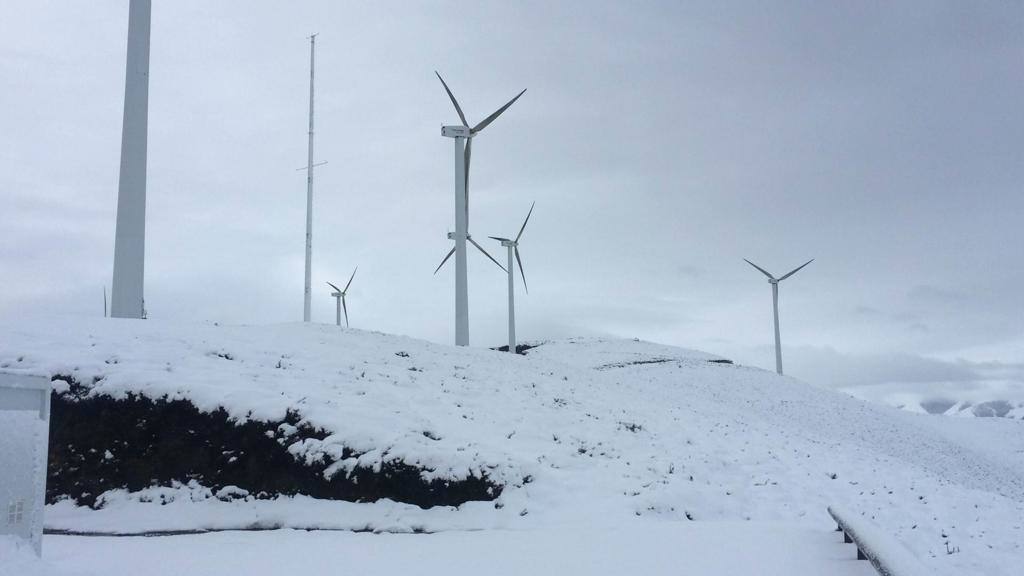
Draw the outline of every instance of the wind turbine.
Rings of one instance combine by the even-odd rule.
[[[151,0],[131,0],[129,6],[125,87],[117,211],[110,316],[120,318],[145,318],[143,294],[144,284],[146,177],[148,126],[148,101],[151,11]]]
[[[336,298],[336,325],[340,326],[342,310],[344,309],[346,328],[350,327],[347,312],[347,306],[345,302],[345,297],[348,289],[352,282],[358,267],[356,267],[353,272],[344,290],[340,289],[332,283],[328,282],[326,283],[336,291],[330,295]]]
[[[471,129],[457,100],[439,73],[435,72],[454,106],[461,121],[461,125],[442,126],[442,136],[453,138],[454,142],[455,174],[455,211],[456,229],[454,233],[449,233],[448,238],[455,241],[455,246],[445,257],[438,269],[455,253],[456,259],[456,282],[455,297],[456,319],[456,345],[469,346],[468,292],[466,250],[466,241],[470,242],[501,267],[485,250],[470,237],[468,230],[468,180],[472,143],[472,139],[492,122],[525,93],[525,89],[503,106]]]
[[[518,248],[518,244],[535,205],[534,201],[514,241],[507,238],[490,236],[490,238],[501,242],[501,245],[507,248],[508,258],[507,277],[508,275],[508,302],[509,322],[508,326],[509,346],[509,353],[516,353],[515,319],[514,306],[514,276],[513,255],[518,265],[523,281],[525,291],[528,295],[528,290],[522,265],[520,254]]]
[[[778,283],[793,275],[804,267],[811,263],[814,259],[810,260],[777,279],[767,271],[748,260],[743,259],[749,264],[767,276],[772,287],[773,299],[774,323],[776,366],[776,370],[779,375],[783,375],[780,337],[778,303]]]

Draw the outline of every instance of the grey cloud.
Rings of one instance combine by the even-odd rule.
[[[908,292],[907,296],[909,300],[917,302],[947,304],[956,304],[970,301],[970,296],[965,292],[948,288],[926,285],[919,285],[911,288]]]
[[[636,336],[713,352],[772,367],[769,286],[741,261],[745,257],[778,271],[818,258],[781,290],[782,328],[789,373],[822,383],[971,379],[982,367],[927,360],[932,357],[998,360],[1007,367],[1022,362],[1024,331],[1024,267],[1017,266],[1024,206],[1019,190],[1024,177],[1024,78],[1020,73],[1022,6],[1012,3],[913,2],[888,4],[810,2],[778,6],[738,2],[549,3],[341,4],[320,0],[298,9],[280,2],[183,0],[155,6],[152,50],[146,300],[155,317],[257,323],[301,318],[304,203],[305,140],[308,32],[319,30],[317,156],[331,162],[318,173],[314,238],[314,284],[345,276],[356,263],[362,271],[352,297],[353,325],[448,342],[451,337],[451,277],[430,272],[450,245],[444,235],[452,226],[451,149],[438,127],[456,118],[432,71],[440,69],[472,116],[486,114],[524,86],[528,91],[474,146],[471,229],[478,236],[512,230],[531,201],[538,203],[522,250],[532,293],[518,297],[521,334],[532,340],[584,332]],[[23,313],[98,314],[111,271],[127,17],[124,3],[26,3],[6,9],[0,24],[0,202],[1,318]],[[504,323],[502,277],[480,260],[470,261],[473,342],[501,343]],[[326,292],[314,294],[314,319],[330,321],[334,305]]]
[[[788,364],[792,372],[803,374],[812,381],[835,387],[868,386],[883,384],[900,385],[908,384],[923,385],[921,389],[926,389],[929,384],[959,383],[968,385],[989,381],[1009,381],[1024,386],[1024,363],[976,362],[965,360],[948,361],[903,353],[860,355],[845,354],[830,348],[800,347],[789,351]]]

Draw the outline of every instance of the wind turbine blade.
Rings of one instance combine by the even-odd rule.
[[[349,321],[347,313],[347,306],[346,304],[344,295],[342,295],[342,305],[346,322],[346,328],[350,327],[349,326]]]
[[[501,237],[487,236],[490,238],[499,241],[510,241],[509,239]]]
[[[523,282],[524,290],[528,295],[528,289],[527,284],[525,278],[525,274],[523,270],[523,267],[519,252],[518,247],[514,247],[514,252],[520,271]]]
[[[525,89],[503,106],[472,128],[471,133],[476,133],[483,130],[487,126],[507,109],[527,91]]]
[[[508,271],[496,260],[481,246],[477,242],[471,238],[467,238],[472,244],[493,262],[500,268],[504,271]]]
[[[472,142],[472,138],[466,139],[464,158],[464,167],[465,173],[464,177],[465,189],[465,202],[466,222],[468,227],[469,217],[468,218],[469,211],[469,180],[470,166]]]
[[[768,272],[750,261],[746,259],[743,260],[764,274],[770,279],[774,279],[774,277]]]
[[[341,292],[341,290],[336,286],[329,282],[326,282],[329,286],[333,288],[336,292]]]
[[[814,259],[812,259],[800,266],[781,277],[778,281],[781,281],[791,276],[797,272],[804,267],[811,263]]]
[[[468,123],[460,106],[450,89],[443,79],[436,70],[435,73],[441,82],[444,87],[458,114],[463,125],[468,128],[469,127]]]
[[[535,205],[535,201],[532,205],[525,220],[517,236],[515,241],[518,242],[524,231],[527,223],[531,215]]]
[[[358,265],[354,270],[348,282],[344,291],[341,292],[347,292],[347,290],[351,284],[358,269]]]
[[[447,254],[437,268],[435,269],[434,274],[436,274],[450,258],[455,252],[457,248],[453,247]]]

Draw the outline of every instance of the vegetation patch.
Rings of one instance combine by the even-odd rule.
[[[339,473],[326,478],[324,472],[334,462],[322,461],[308,463],[288,452],[288,445],[308,439],[323,440],[329,432],[306,424],[298,413],[289,411],[282,421],[233,420],[223,408],[210,412],[199,411],[189,400],[157,398],[132,393],[123,398],[88,394],[88,388],[64,375],[53,378],[68,383],[68,390],[53,393],[47,488],[47,503],[69,497],[80,505],[97,507],[97,498],[107,490],[122,489],[130,491],[194,481],[215,491],[228,487],[237,487],[260,499],[300,494],[323,499],[370,502],[385,498],[422,507],[456,506],[469,501],[496,500],[503,488],[484,475],[457,480],[423,479],[423,469],[398,461],[383,462],[379,469],[356,467],[349,474]],[[345,449],[341,459],[360,456],[357,452]]]
[[[516,354],[525,355],[528,350],[538,347],[541,344],[534,344],[525,343],[521,344],[516,344]],[[493,350],[504,352],[509,352],[509,345],[503,345],[492,349]]]
[[[658,364],[674,362],[678,362],[680,360],[676,358],[651,358],[632,361],[614,363],[604,364],[594,368],[598,370],[605,370],[619,368],[623,368],[631,366],[653,364]]]

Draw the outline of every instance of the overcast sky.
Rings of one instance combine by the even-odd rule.
[[[306,141],[309,34],[317,31],[317,159],[330,162],[316,173],[313,320],[333,323],[334,302],[324,281],[341,282],[359,265],[348,300],[353,326],[448,342],[453,340],[453,268],[431,274],[452,243],[444,236],[454,226],[452,144],[439,130],[458,119],[433,71],[441,71],[474,124],[526,87],[528,92],[475,141],[471,180],[471,232],[477,237],[514,234],[533,200],[538,204],[521,243],[530,293],[517,296],[518,334],[524,339],[609,334],[697,348],[773,369],[770,285],[743,257],[779,275],[813,257],[815,262],[780,285],[781,324],[787,373],[822,384],[847,387],[897,382],[920,389],[969,390],[991,383],[1024,389],[1024,5],[1016,2],[422,2],[155,1],[153,9],[149,129],[146,302],[151,317],[260,324],[302,320],[305,200]],[[128,2],[23,1],[0,7],[0,319],[28,313],[99,315],[112,271]],[[505,277],[492,263],[469,254],[472,344],[498,346],[506,336]]]

